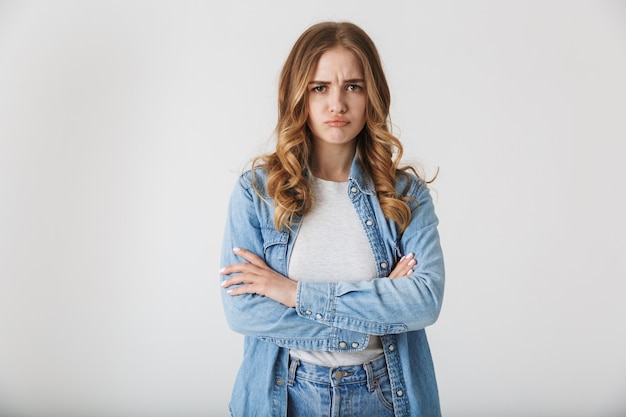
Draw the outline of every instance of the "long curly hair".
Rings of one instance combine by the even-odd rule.
[[[402,158],[403,148],[398,138],[392,134],[389,127],[390,93],[379,55],[373,42],[363,29],[350,22],[321,22],[310,27],[302,33],[293,46],[280,73],[278,93],[278,119],[275,130],[276,142],[275,152],[255,157],[252,162],[252,168],[263,167],[267,173],[267,194],[274,202],[274,226],[278,230],[291,227],[296,219],[310,210],[313,204],[313,198],[309,177],[312,140],[310,131],[307,125],[308,113],[307,99],[309,79],[315,66],[323,53],[337,46],[342,46],[353,52],[362,65],[364,73],[367,98],[366,111],[366,125],[357,138],[356,153],[366,174],[372,178],[378,199],[385,217],[394,221],[401,233],[411,220],[411,210],[406,202],[405,189],[399,196],[396,190],[395,183],[398,176],[407,176],[409,171],[418,176],[415,169],[409,166],[399,168],[399,162]]]

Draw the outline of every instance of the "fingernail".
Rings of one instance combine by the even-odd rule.
[[[413,258],[414,257],[414,253],[410,252],[412,253],[410,253],[406,256],[409,258]]]
[[[240,248],[239,247],[235,247],[234,246],[233,251],[236,252],[240,251]]]
[[[407,271],[406,275],[408,276],[413,274],[414,271],[411,269],[408,271]]]
[[[225,267],[224,267],[220,269],[219,272],[220,274],[224,272],[225,271]]]
[[[416,264],[418,262],[414,259],[413,259],[409,261],[408,264],[410,266],[412,266]]]
[[[226,281],[222,281],[220,285],[223,287],[226,285]]]
[[[402,256],[400,260],[401,261],[403,261],[405,258],[405,256]]]

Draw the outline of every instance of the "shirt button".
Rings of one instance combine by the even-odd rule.
[[[383,262],[380,264],[381,268],[386,269],[388,266],[389,265],[385,262]]]
[[[315,317],[318,319],[322,319],[323,318],[322,314],[318,313],[317,313]]]
[[[276,383],[278,386],[282,386],[283,382],[283,379],[282,378],[278,378],[276,379]]]
[[[357,192],[357,188],[355,187],[351,187],[350,191],[353,193],[356,193]]]
[[[312,311],[308,310],[306,310],[305,313],[307,315],[311,315],[312,313]]]
[[[356,342],[352,342],[351,347],[356,349],[357,347],[358,349],[359,344]]]
[[[395,349],[395,345],[391,344],[391,346],[390,344],[388,348],[389,350],[390,351],[394,351]]]
[[[372,220],[368,220],[364,223],[368,226],[372,226],[373,225],[373,221]]]
[[[339,343],[339,346],[341,349],[345,349],[347,347],[347,343],[342,341],[342,342]]]
[[[396,393],[398,397],[402,397],[403,396],[403,392],[402,390],[398,390]]]

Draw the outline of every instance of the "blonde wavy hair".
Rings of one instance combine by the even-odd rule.
[[[274,202],[274,226],[278,230],[291,227],[296,219],[309,211],[314,203],[309,178],[312,140],[310,131],[307,125],[308,114],[307,99],[309,79],[316,64],[323,53],[337,46],[342,46],[352,51],[363,66],[367,98],[366,113],[366,125],[357,138],[356,153],[366,174],[372,178],[380,205],[386,218],[393,220],[401,233],[411,220],[411,211],[406,201],[406,189],[398,196],[395,185],[397,176],[408,176],[408,170],[418,177],[416,170],[409,166],[400,168],[399,163],[403,153],[403,148],[398,138],[391,133],[389,126],[390,92],[379,55],[371,38],[358,26],[349,22],[321,22],[310,27],[302,33],[293,46],[280,73],[278,93],[278,119],[275,130],[276,142],[275,152],[255,157],[252,162],[252,168],[263,167],[267,173],[267,193]]]

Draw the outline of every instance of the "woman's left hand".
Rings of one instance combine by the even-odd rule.
[[[238,287],[234,288],[227,291],[229,295],[233,296],[245,294],[258,294],[274,300],[289,307],[295,307],[296,303],[297,282],[290,279],[280,274],[269,267],[260,257],[245,249],[239,248],[234,249],[235,254],[243,258],[249,262],[228,265],[220,270],[221,275],[237,274],[222,282],[222,287],[227,288],[239,284],[244,284]]]
[[[398,262],[391,273],[389,274],[389,278],[392,279],[411,276],[414,273],[413,268],[417,263],[415,256],[412,252],[407,255],[402,257]]]

